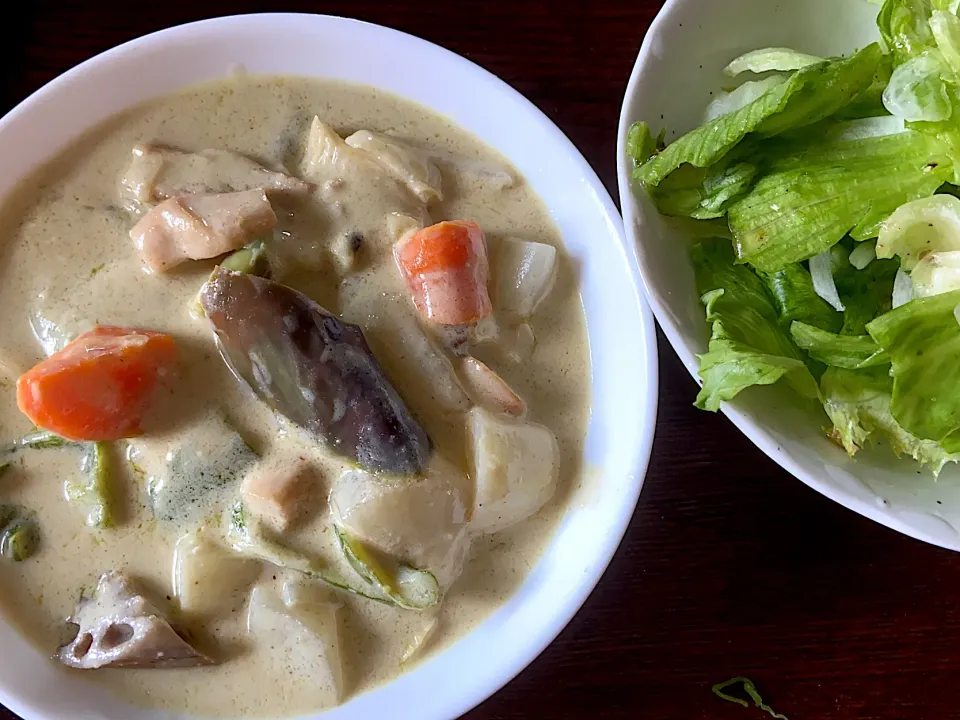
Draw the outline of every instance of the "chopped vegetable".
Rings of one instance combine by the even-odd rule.
[[[343,473],[331,490],[329,500],[335,522],[349,535],[388,557],[399,559],[413,567],[429,570],[443,589],[449,588],[460,574],[470,547],[469,510],[473,494],[473,484],[463,471],[437,454],[431,461],[422,479],[380,477],[360,470],[349,470]]]
[[[730,77],[735,77],[745,72],[760,73],[772,71],[791,71],[800,69],[823,62],[824,58],[800,52],[787,48],[772,47],[751,51],[737,58],[727,65],[723,72]]]
[[[65,439],[55,434],[48,431],[39,430],[27,434],[7,445],[2,449],[2,454],[13,452],[24,449],[47,449],[64,447],[69,444]]]
[[[338,632],[338,604],[300,602],[294,597],[281,599],[270,587],[258,586],[251,593],[247,616],[247,629],[252,638],[275,655],[275,660],[308,681],[315,699],[331,705],[339,702],[344,691]]]
[[[140,144],[133,148],[131,163],[121,180],[121,194],[133,210],[154,200],[165,200],[183,195],[211,193],[226,193],[262,189],[269,195],[279,194],[301,197],[310,192],[310,184],[292,176],[271,170],[240,154],[224,150],[209,149],[194,153],[153,145]]]
[[[17,562],[23,561],[33,556],[36,552],[40,543],[40,533],[39,524],[35,513],[19,505],[0,504],[0,557]]]
[[[894,310],[906,304],[912,300],[914,296],[914,288],[913,283],[909,275],[901,268],[897,272],[894,283],[892,295],[891,306]]]
[[[909,277],[916,297],[927,297],[953,291],[960,290],[960,251],[943,251],[929,253],[915,266]]]
[[[467,357],[462,360],[460,367],[460,374],[464,381],[465,388],[475,403],[489,410],[519,417],[526,413],[526,404],[520,396],[497,374],[485,364],[471,357]]]
[[[899,256],[904,270],[911,271],[928,253],[942,251],[960,251],[960,198],[945,193],[903,204],[882,224],[876,246],[877,258],[889,258]]]
[[[780,325],[778,314],[761,280],[745,266],[734,264],[732,251],[727,241],[716,240],[701,243],[693,248],[692,255],[697,278],[697,286],[706,309],[707,319],[712,325],[712,333],[707,354],[700,356],[700,376],[704,382],[695,404],[702,409],[717,411],[721,402],[730,400],[747,387],[772,384],[784,377],[801,396],[814,399],[819,395],[816,382],[805,364],[803,356]]]
[[[889,366],[890,358],[870,336],[838,335],[801,322],[795,322],[790,327],[791,337],[798,347],[808,352],[813,359],[833,367],[852,369],[860,369],[877,366]]]
[[[475,222],[464,221],[446,221],[423,229],[400,241],[395,247],[396,262],[410,290],[416,307],[428,320],[443,325],[461,325],[473,323],[491,315],[492,307],[488,291],[489,268],[483,231]]]
[[[59,650],[58,657],[63,664],[79,669],[95,669],[107,667],[148,669],[193,667],[212,664],[212,660],[200,652],[175,631],[165,617],[135,586],[125,573],[109,571],[100,576],[94,596],[80,601],[73,615],[66,621],[77,628],[77,636]]]
[[[720,160],[746,137],[753,133],[766,137],[813,124],[833,114],[870,88],[883,56],[878,44],[872,44],[850,58],[834,60],[807,67],[794,74],[788,81],[770,88],[756,100],[691,132],[674,142],[635,171],[634,177],[648,187],[659,185],[665,178],[684,164],[705,168]]]
[[[942,144],[924,134],[910,131],[898,134],[854,140],[827,141],[790,147],[772,160],[768,172],[753,187],[750,192],[729,209],[729,221],[738,258],[765,272],[775,272],[791,262],[806,260],[831,248],[849,233],[854,239],[861,240],[876,236],[884,220],[903,203],[933,194],[944,181],[952,176],[953,170]]]
[[[749,707],[749,703],[742,699],[728,694],[723,691],[727,688],[737,684],[742,684],[745,691],[756,707],[762,710],[777,720],[788,720],[787,716],[777,713],[768,705],[764,703],[754,684],[749,678],[743,677],[736,677],[713,686],[712,690],[715,695],[721,699],[739,704],[745,707]]]
[[[476,484],[475,502],[470,525],[477,532],[494,533],[507,528],[538,512],[555,493],[559,472],[559,453],[556,440],[549,430],[541,426],[499,418],[479,408],[474,408],[468,416],[467,428],[468,444],[472,462],[472,474]]]
[[[498,310],[525,319],[533,315],[539,305],[549,293],[555,282],[558,267],[557,250],[554,246],[511,238],[503,238],[497,248],[495,265],[496,287],[496,306]]]
[[[894,71],[883,96],[884,105],[890,113],[907,121],[939,122],[949,119],[953,113],[953,109],[947,87],[941,76],[944,70],[944,58],[938,51],[929,50],[898,66]]]
[[[748,81],[727,93],[721,92],[709,103],[706,109],[704,118],[705,122],[711,122],[721,117],[742,109],[760,98],[769,90],[786,82],[788,77],[781,75],[773,75],[760,80]]]
[[[825,330],[839,331],[843,324],[843,316],[835,310],[821,297],[815,291],[811,275],[801,263],[792,263],[776,273],[764,273],[760,275],[777,309],[782,327],[788,328],[793,321],[801,321]]]
[[[237,501],[227,509],[224,515],[225,537],[226,541],[235,552],[279,567],[289,569],[325,583],[335,588],[372,600],[387,604],[393,604],[392,600],[378,594],[371,594],[356,588],[319,558],[310,556],[292,549],[272,537],[259,519],[247,511],[241,501]]]
[[[811,277],[815,292],[836,310],[842,313],[845,309],[837,291],[833,275],[832,258],[831,252],[827,251],[810,259],[809,264]]]
[[[194,530],[181,537],[176,544],[174,552],[172,587],[181,609],[185,612],[197,615],[209,616],[230,613],[245,599],[245,593],[260,573],[261,565],[255,560],[232,553],[211,538],[210,533],[202,530]]]
[[[338,526],[336,527],[337,537],[345,557],[357,573],[378,592],[389,598],[399,607],[412,610],[420,610],[432,607],[439,603],[442,593],[436,577],[428,571],[413,568],[386,558],[351,536]]]
[[[848,259],[851,265],[858,270],[862,270],[876,258],[876,242],[867,240],[858,244],[850,254]]]
[[[960,452],[960,366],[956,361],[960,351],[960,330],[953,311],[960,303],[960,290],[940,295],[914,300],[872,321],[866,329],[891,358],[893,382],[892,415],[904,429],[922,439],[938,442],[947,453]]]
[[[271,270],[267,256],[264,241],[256,240],[243,248],[236,251],[223,260],[221,266],[231,271],[242,272],[268,278],[271,274]]]
[[[825,410],[834,426],[832,436],[852,457],[873,439],[883,439],[895,454],[911,457],[920,465],[928,467],[936,477],[946,464],[960,460],[960,455],[947,453],[934,441],[921,439],[906,431],[894,418],[891,411],[891,396],[893,383],[888,365],[857,371],[829,367],[821,379],[821,390]]]
[[[89,444],[85,450],[81,466],[81,473],[79,477],[72,477],[65,481],[64,493],[67,500],[80,506],[84,512],[85,522],[88,527],[99,529],[114,527],[114,505],[112,495],[112,463],[109,444],[104,442],[95,442]]]
[[[148,270],[157,273],[166,272],[186,261],[211,258],[239,249],[254,239],[272,231],[277,223],[277,217],[263,189],[257,189],[234,193],[207,195],[189,195],[169,199],[149,211],[129,232]]]
[[[404,650],[401,660],[401,667],[406,665],[422,656],[440,626],[439,615],[435,615],[428,618],[420,630],[416,632]]]
[[[655,139],[652,134],[647,123],[643,121],[637,121],[630,127],[626,142],[626,152],[633,160],[636,165],[641,165],[651,158],[657,152],[663,149],[663,138]]]
[[[140,434],[142,425],[158,387],[171,381],[177,371],[178,355],[174,338],[163,333],[108,327],[99,327],[80,336],[61,351],[43,361],[19,378],[17,384],[18,407],[38,426],[70,440],[85,441],[106,441],[132,437]]]
[[[359,130],[344,140],[347,145],[370,154],[394,177],[406,185],[408,189],[424,203],[442,200],[441,175],[439,170],[426,153],[395,138],[366,130]]]
[[[335,452],[371,470],[403,474],[419,474],[430,455],[430,442],[422,428],[411,415],[373,356],[359,327],[340,321],[306,296],[290,288],[268,280],[219,268],[201,292],[201,303],[216,332],[224,360],[267,405],[323,440]]]

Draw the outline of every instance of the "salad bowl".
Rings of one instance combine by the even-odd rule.
[[[628,152],[628,136],[635,121],[647,122],[654,136],[665,127],[667,144],[704,123],[705,109],[732,81],[723,71],[730,61],[758,48],[788,48],[817,57],[847,57],[881,39],[877,25],[878,5],[864,0],[809,0],[802,2],[755,0],[731,0],[721,3],[692,0],[669,0],[646,36],[627,89],[619,127],[618,164],[621,203],[628,237],[636,246],[645,290],[664,333],[692,376],[698,380],[699,356],[707,351],[710,332],[696,284],[691,249],[699,231],[677,220],[662,216],[644,188],[632,177],[636,163]],[[762,451],[810,487],[855,512],[912,537],[952,550],[960,550],[960,487],[956,465],[949,465],[936,477],[911,459],[897,459],[888,447],[869,447],[851,458],[840,445],[827,437],[831,422],[820,408],[804,402],[782,382],[768,387],[749,387],[732,401],[722,403],[722,412]]]

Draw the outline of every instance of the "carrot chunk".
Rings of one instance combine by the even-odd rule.
[[[442,222],[416,232],[397,243],[394,251],[396,262],[407,283],[417,309],[431,321],[443,325],[458,325],[474,323],[492,314],[492,306],[487,288],[489,271],[484,235],[479,225],[471,221],[462,220]]]
[[[20,410],[38,426],[73,441],[106,441],[132,437],[141,433],[141,422],[159,385],[171,381],[177,372],[178,352],[174,339],[168,334],[114,327],[99,327],[81,335],[59,352],[47,358],[19,378],[17,384],[17,400]]]

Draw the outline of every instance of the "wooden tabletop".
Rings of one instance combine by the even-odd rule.
[[[660,335],[660,413],[652,460],[639,506],[623,544],[598,588],[572,623],[532,666],[467,717],[471,720],[586,718],[673,720],[764,720],[766,714],[718,700],[710,686],[739,674],[753,678],[774,708],[794,720],[947,720],[960,717],[960,556],[902,537],[828,501],[786,473],[751,445],[725,418],[694,410],[695,385]],[[458,0],[419,2],[369,0],[268,3],[240,0],[119,3],[84,0],[42,0],[18,4],[18,15],[5,17],[0,98],[3,112],[68,68],[119,43],[168,26],[219,15],[281,9],[351,16],[407,31],[456,51],[503,78],[537,104],[579,147],[616,198],[615,147],[619,106],[639,45],[662,0],[532,2],[528,0]],[[0,720],[14,718],[0,707]]]

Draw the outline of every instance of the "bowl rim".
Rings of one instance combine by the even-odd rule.
[[[607,518],[602,541],[587,573],[581,578],[576,591],[552,607],[549,628],[523,639],[521,651],[512,653],[487,680],[466,685],[442,705],[442,712],[436,717],[456,717],[470,710],[501,689],[537,658],[568,624],[593,591],[611,561],[625,534],[636,507],[651,457],[658,407],[658,346],[653,316],[641,290],[642,281],[636,248],[627,241],[620,214],[610,195],[592,167],[569,139],[540,109],[500,78],[473,62],[436,44],[405,32],[370,22],[330,15],[303,13],[256,13],[217,17],[170,27],[128,41],[95,55],[51,80],[19,103],[0,120],[0,135],[23,113],[61,91],[89,71],[114,63],[132,53],[196,33],[232,24],[245,28],[257,23],[287,21],[328,22],[340,27],[361,28],[365,32],[419,46],[442,62],[457,65],[477,82],[487,83],[530,115],[553,144],[563,147],[576,163],[580,180],[599,201],[603,214],[618,242],[617,251],[628,268],[631,298],[635,304],[642,344],[645,350],[646,382],[651,394],[637,414],[643,434],[635,439],[632,456],[636,463],[626,480],[630,485],[630,492],[624,496],[615,516]],[[42,711],[17,697],[15,693],[0,685],[0,704],[29,720],[45,717]],[[468,633],[431,657],[436,660],[482,627],[489,616]],[[375,692],[423,669],[426,662],[363,695]],[[554,535],[544,553],[557,541]],[[526,582],[535,570],[535,566],[527,574]],[[345,705],[330,710],[333,714]],[[0,625],[8,624],[0,616]]]
[[[742,410],[737,400],[721,403],[721,412],[761,451],[796,478],[832,501],[869,519],[912,538],[943,548],[960,551],[960,539],[951,544],[907,523],[874,503],[866,502],[842,489],[824,482],[818,477],[805,469],[787,453],[781,449],[780,443]],[[633,197],[632,168],[626,152],[627,134],[632,123],[641,118],[634,101],[646,69],[647,63],[652,59],[657,36],[668,23],[681,22],[679,18],[689,0],[667,0],[651,24],[644,38],[627,85],[619,119],[617,149],[617,170],[620,205],[628,240],[638,248],[643,242],[635,223],[635,215],[641,212]],[[679,326],[658,295],[642,263],[638,263],[645,297],[671,346],[695,381],[699,384],[699,363],[695,352],[683,341]]]

